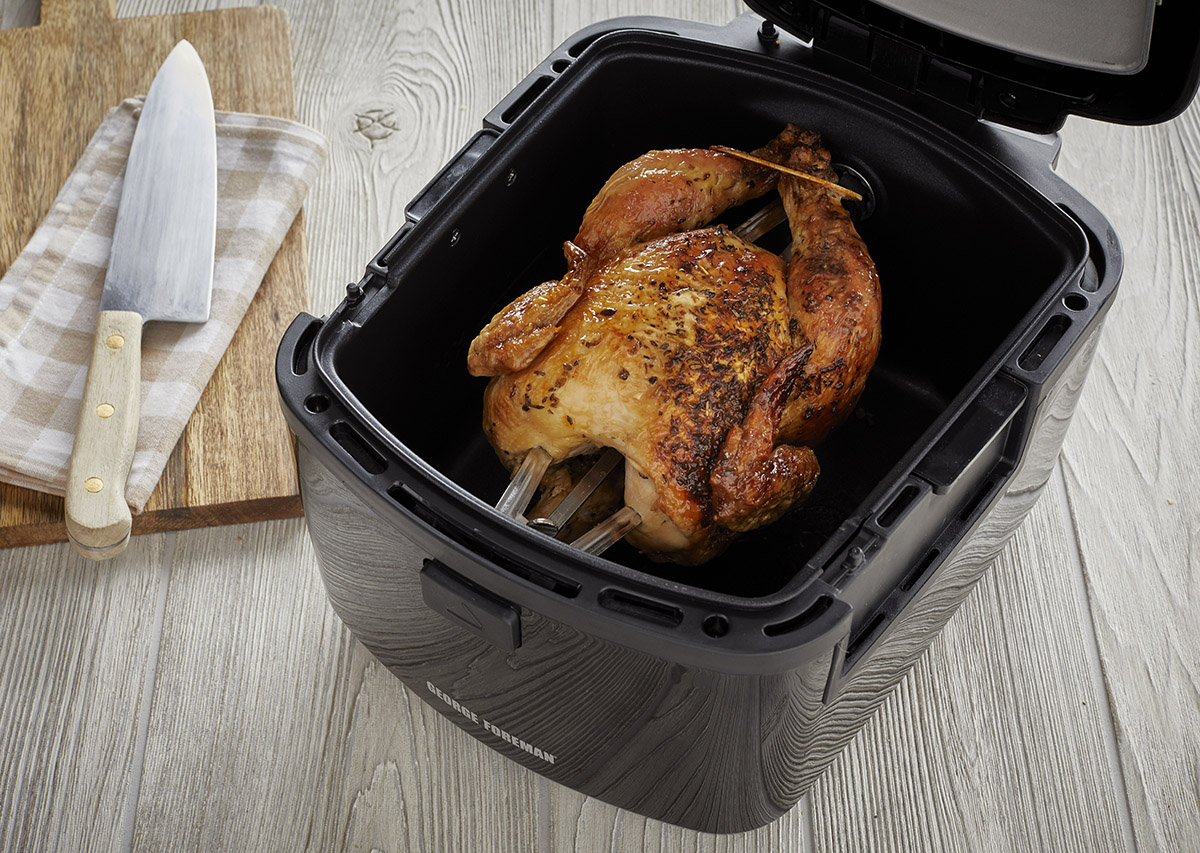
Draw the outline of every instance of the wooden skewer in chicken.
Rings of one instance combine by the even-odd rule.
[[[590,205],[574,243],[568,245],[569,271],[562,281],[539,286],[500,312],[472,344],[468,363],[473,374],[494,376],[485,393],[484,429],[503,462],[513,469],[533,447],[542,447],[557,463],[598,446],[613,447],[625,456],[624,501],[639,512],[643,522],[628,535],[632,544],[654,556],[686,563],[699,563],[720,552],[734,535],[772,521],[813,488],[819,469],[810,448],[778,443],[778,427],[814,347],[794,331],[782,261],[722,227],[692,229],[775,182],[770,172],[712,151],[650,152],[617,171]],[[791,125],[760,153],[776,161],[793,160],[791,149],[806,139]]]

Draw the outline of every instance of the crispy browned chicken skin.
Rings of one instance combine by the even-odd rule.
[[[625,455],[624,501],[642,515],[642,524],[627,536],[632,544],[653,556],[688,563],[702,562],[722,550],[734,535],[771,522],[813,489],[819,471],[814,453],[798,442],[781,443],[780,430],[792,411],[792,422],[824,423],[854,406],[846,393],[828,395],[821,377],[845,367],[832,361],[811,365],[819,349],[805,335],[822,335],[827,278],[809,272],[794,256],[818,246],[826,255],[819,269],[832,266],[820,225],[843,228],[841,218],[797,188],[787,205],[797,246],[786,278],[780,258],[741,239],[724,227],[699,228],[732,205],[763,194],[776,184],[775,172],[707,149],[650,152],[616,171],[589,206],[575,240],[565,245],[570,270],[561,281],[541,284],[500,311],[472,344],[467,361],[472,374],[493,376],[484,398],[484,430],[506,466],[514,469],[533,446],[541,446],[557,463],[606,445]],[[791,125],[756,155],[807,170],[822,164],[818,138]]]
[[[776,187],[778,172],[708,149],[675,149],[648,153],[621,167],[610,177],[587,208],[576,238],[563,247],[569,270],[563,279],[538,285],[497,314],[471,344],[467,362],[472,375],[493,376],[524,368],[555,337],[557,325],[582,293],[587,279],[598,264],[640,243],[707,224],[730,207],[759,197]],[[783,161],[799,129],[790,127],[755,154],[776,161]]]
[[[855,409],[876,359],[881,341],[881,295],[876,267],[838,196],[827,187],[785,174],[778,184],[793,236],[792,253],[787,272],[789,309],[803,336],[814,345],[813,352],[784,412],[780,430],[782,441],[816,446]],[[794,169],[835,183],[838,177],[830,165],[830,153],[821,147],[819,134],[804,131],[782,162]]]
[[[621,251],[656,238],[705,226],[730,207],[764,195],[776,186],[779,172],[708,149],[674,149],[649,152],[619,168],[606,182],[587,208],[574,244],[586,253],[601,258],[610,257]],[[784,162],[802,131],[794,126],[790,127],[753,154],[775,162]]]

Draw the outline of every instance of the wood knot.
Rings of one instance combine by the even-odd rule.
[[[377,142],[389,137],[400,129],[393,110],[373,109],[365,112],[355,114],[355,131],[370,140],[372,147]]]

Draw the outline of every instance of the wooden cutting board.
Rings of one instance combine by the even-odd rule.
[[[0,234],[0,275],[8,268],[36,229],[107,111],[127,97],[145,93],[161,62],[180,39],[190,40],[206,64],[216,108],[296,118],[290,33],[285,11],[268,6],[127,19],[115,18],[115,0],[43,0],[40,26],[0,31]],[[307,271],[302,218],[298,216],[194,412],[145,511],[133,518],[134,534],[295,516],[301,513],[290,438],[281,415],[273,375],[274,354],[285,328],[307,302]],[[61,498],[0,484],[0,548],[66,540]]]

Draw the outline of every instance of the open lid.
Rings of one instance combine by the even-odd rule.
[[[1125,124],[1154,124],[1179,115],[1193,99],[1200,76],[1200,2],[1185,0],[967,0],[745,0],[753,10],[812,45],[819,59],[898,93],[908,92],[914,101],[968,112],[976,116],[1038,133],[1060,129],[1068,113]]]

